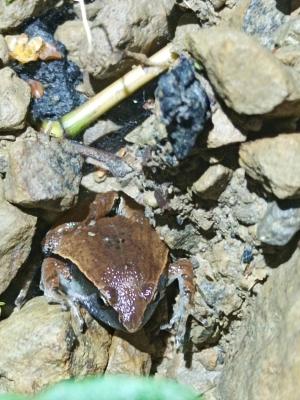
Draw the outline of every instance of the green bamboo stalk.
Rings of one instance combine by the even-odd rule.
[[[173,52],[171,43],[170,43],[149,58],[147,62],[148,66],[137,66],[82,105],[65,115],[60,120],[54,121],[44,121],[41,128],[50,135],[59,138],[65,137],[72,139],[78,135],[107,111],[163,72],[175,61],[178,56]]]

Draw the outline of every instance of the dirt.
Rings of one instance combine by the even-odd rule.
[[[299,68],[300,52],[299,7],[285,8],[283,2],[271,0],[212,1],[139,0],[98,0],[85,2],[92,38],[90,50],[77,3],[40,0],[30,1],[22,13],[21,0],[15,0],[8,6],[0,5],[0,52],[3,95],[0,99],[0,205],[6,224],[1,226],[0,273],[0,300],[5,302],[0,311],[0,342],[4,341],[6,350],[0,365],[0,392],[15,391],[31,393],[62,379],[92,374],[121,373],[167,377],[192,386],[208,400],[245,399],[276,398],[277,393],[297,393],[296,366],[290,379],[283,347],[300,357],[296,325],[289,310],[298,300],[295,288],[300,223],[299,142],[300,113]],[[146,216],[170,250],[170,261],[185,257],[193,263],[196,291],[193,312],[188,321],[184,348],[176,349],[173,333],[158,328],[169,321],[178,302],[178,286],[173,285],[147,325],[137,334],[115,332],[85,315],[87,329],[85,333],[77,331],[71,313],[55,304],[47,304],[39,287],[42,241],[46,233],[58,220],[67,219],[63,213],[78,203],[82,208],[94,193],[105,193],[111,191],[121,191],[143,206]],[[144,60],[171,40],[180,57],[167,72],[114,108],[75,141],[95,149],[89,153],[85,147],[39,133],[41,119],[61,117],[131,69],[137,62],[131,53],[144,54]],[[23,65],[8,57],[5,34],[15,35],[25,32],[32,36],[40,35],[64,54],[63,60],[34,61]],[[42,83],[44,95],[38,98],[29,95],[31,79]],[[264,352],[271,334],[270,355],[280,349],[280,357],[273,362]],[[269,385],[254,372],[258,363]],[[272,333],[272,327],[281,334],[277,341]],[[278,375],[267,372],[275,366]],[[289,335],[285,335],[284,324],[288,324]],[[32,325],[39,336],[31,335]],[[286,299],[283,294],[292,286]],[[244,382],[240,389],[239,374]],[[278,307],[281,318],[276,319]]]

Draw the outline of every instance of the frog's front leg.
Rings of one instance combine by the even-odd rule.
[[[193,267],[192,263],[186,259],[180,259],[175,262],[177,263],[170,264],[168,272],[168,285],[177,280],[179,288],[179,297],[175,305],[173,312],[173,316],[170,321],[163,329],[171,329],[175,331],[176,348],[179,348],[183,345],[186,331],[187,320],[192,311],[194,304],[194,299],[195,289]]]
[[[70,272],[69,268],[62,260],[51,257],[47,257],[43,262],[42,266],[40,287],[43,291],[46,298],[49,303],[55,303],[60,304],[64,311],[70,309],[74,319],[79,328],[80,332],[83,332],[85,325],[85,323],[80,311],[79,303],[74,299],[71,298],[61,290],[61,285],[60,281],[62,277],[66,280],[71,279]]]

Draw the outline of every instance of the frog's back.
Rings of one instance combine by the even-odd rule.
[[[168,256],[168,248],[160,238],[157,232],[151,226],[146,218],[142,218],[139,223],[122,216],[109,217],[101,218],[97,224],[82,225],[72,232],[67,232],[62,240],[60,244],[59,255],[72,261],[89,280],[101,291],[106,285],[114,286],[120,278],[127,281],[133,286],[139,285],[143,282],[151,283],[155,286],[166,268]]]

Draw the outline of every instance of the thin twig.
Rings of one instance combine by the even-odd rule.
[[[92,38],[91,32],[88,21],[86,11],[84,0],[74,0],[77,1],[79,3],[82,20],[88,43],[88,53],[92,53],[93,49]]]
[[[68,140],[64,140],[64,142],[67,142],[67,148],[73,153],[80,154],[85,157],[89,157],[95,159],[100,167],[104,169],[109,171],[113,176],[119,177],[123,177],[129,173],[132,172],[132,168],[121,158],[112,153],[108,152],[88,146],[83,145],[79,143]]]
[[[56,121],[43,121],[42,125],[42,129],[48,131],[50,135],[59,138],[63,137],[74,138],[106,112],[114,106],[123,100],[164,71],[179,57],[174,53],[172,44],[169,44],[148,58],[148,63],[156,66],[147,67],[137,66],[82,105],[65,115]]]

